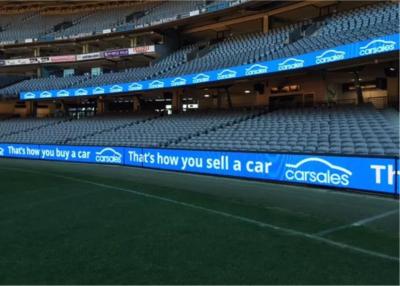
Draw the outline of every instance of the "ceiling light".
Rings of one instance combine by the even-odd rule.
[[[204,94],[204,98],[209,98],[210,96],[210,94]]]
[[[244,90],[244,93],[247,94],[251,93],[251,91],[249,90]]]

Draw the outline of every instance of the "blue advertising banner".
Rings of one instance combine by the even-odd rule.
[[[63,146],[41,145],[40,148],[40,159],[45,160],[55,160],[59,161],[80,162],[91,163],[110,164],[124,164],[124,152],[123,148],[98,147],[88,146]]]
[[[40,157],[40,149],[39,145],[14,144],[0,144],[0,157],[12,157],[16,158],[33,159],[39,159]]]
[[[143,167],[146,167],[169,170],[210,174],[266,180],[327,186],[331,187],[368,190],[385,193],[394,193],[394,176],[390,171],[395,165],[395,159],[351,157],[321,156],[286,154],[273,154],[230,152],[198,151],[154,149],[143,149],[142,158]],[[376,171],[377,166],[385,166],[387,172],[378,177]]]
[[[396,163],[397,169],[393,172],[395,172],[395,182],[394,182],[397,187],[396,190],[396,192],[399,196],[400,192],[400,159],[396,159]]]
[[[282,182],[324,186],[338,188],[362,190],[391,194],[399,193],[398,184],[400,163],[395,158],[378,158],[285,154],[251,153],[242,152],[206,151],[163,149],[157,149],[114,147],[78,146],[36,145],[13,144],[0,144],[0,157],[4,157],[90,163],[105,164],[113,164],[187,172]]]
[[[399,50],[399,34],[395,34],[382,37],[335,47],[327,50],[320,50],[297,56],[252,64],[232,67],[217,70],[207,71],[197,74],[182,75],[182,76],[158,79],[137,82],[119,83],[109,85],[80,88],[57,90],[31,91],[20,92],[20,100],[59,98],[82,96],[106,95],[125,92],[132,92],[174,87],[183,86],[241,78],[278,72],[304,68],[324,64],[367,56]]]
[[[124,164],[130,166],[144,167],[143,166],[143,158],[142,160],[143,154],[143,149],[139,148],[124,148],[124,157],[125,159]]]

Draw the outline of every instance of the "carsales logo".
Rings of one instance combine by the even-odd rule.
[[[245,74],[248,75],[255,75],[260,74],[267,73],[268,69],[268,67],[260,64],[255,64],[248,68],[246,68]]]
[[[374,54],[381,53],[394,50],[396,42],[392,41],[378,40],[373,40],[366,45],[360,48],[360,50],[359,54],[362,55],[369,55]]]
[[[281,71],[293,69],[300,68],[304,66],[304,60],[302,60],[294,58],[290,58],[286,60],[285,61],[278,64],[278,70]]]
[[[0,156],[4,156],[4,149],[2,148],[0,148]]]
[[[325,52],[318,56],[316,56],[316,64],[321,64],[342,60],[345,58],[345,54],[347,54],[343,51],[330,50],[326,51]]]
[[[352,176],[352,172],[342,167],[333,164],[321,158],[311,157],[302,160],[296,164],[285,164],[287,169],[285,172],[285,178],[290,181],[298,182],[302,183],[319,184],[331,185],[336,186],[348,186],[350,182],[350,177]]]
[[[35,94],[31,92],[28,92],[24,94],[23,97],[25,99],[32,99],[36,98],[36,95]]]
[[[122,155],[118,152],[111,148],[106,148],[97,153],[96,151],[96,162],[103,163],[121,164],[122,162]]]

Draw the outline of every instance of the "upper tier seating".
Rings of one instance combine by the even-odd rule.
[[[306,21],[280,28],[274,29],[266,34],[256,33],[228,38],[220,44],[216,44],[210,52],[203,56],[188,62],[165,75],[171,76],[183,74],[197,73],[203,71],[228,67],[237,65],[248,64],[258,61],[263,61],[289,57],[310,52],[316,50],[325,49],[343,44],[360,41],[373,37],[381,36],[390,34],[399,33],[399,25],[393,24],[399,22],[399,7],[397,3],[388,3],[384,2],[343,13],[329,17],[320,23],[315,23],[320,26],[318,30],[310,36],[303,37],[289,44],[289,33],[298,28],[306,28],[310,21]]]
[[[137,25],[141,25],[164,20],[165,19],[175,19],[179,15],[183,15],[187,14],[188,15],[190,11],[196,10],[200,9],[205,6],[205,0],[197,0],[195,1],[167,1],[158,5],[153,8],[144,16],[138,19],[135,23]]]
[[[266,54],[259,59],[261,60],[270,60],[280,58],[289,57],[310,52],[316,50],[325,49],[336,46],[364,40],[370,38],[399,33],[399,8],[398,3],[382,2],[376,4],[342,13],[336,14],[319,23],[320,27],[310,36],[302,38],[295,42],[287,45],[282,49]]]
[[[5,76],[0,75],[0,88],[2,88],[16,83],[26,79],[27,78],[23,76],[11,75],[3,75]]]
[[[38,12],[32,14],[13,16],[6,16],[9,20],[2,23],[8,23],[1,27],[4,29],[0,34],[0,42],[5,41],[20,40],[36,38],[46,35],[48,33],[52,33],[56,25],[66,21],[77,21],[85,16],[88,12],[84,12],[68,15],[42,15]],[[4,17],[0,14],[0,18]]]
[[[338,45],[367,39],[378,36],[399,33],[399,4],[390,2],[382,2],[350,11],[339,13],[329,17],[322,21],[311,24],[318,26],[316,30],[308,36],[301,37],[293,42],[289,42],[289,35],[292,31],[305,30],[311,25],[310,21],[302,22],[284,27],[273,29],[267,34],[255,33],[234,36],[206,48],[206,53],[198,52],[200,44],[184,47],[163,58],[147,67],[133,68],[120,72],[115,72],[91,78],[78,76],[69,78],[51,79],[36,79],[12,86],[5,89],[0,89],[0,96],[16,96],[21,91],[64,88],[72,86],[83,87],[160,78],[192,73],[244,64],[250,64],[258,61],[289,57],[317,50],[330,48]],[[197,51],[201,56],[188,59],[188,54],[195,55]]]
[[[108,29],[122,25],[126,23],[126,17],[131,14],[140,11],[146,10],[150,8],[156,4],[151,3],[140,4],[142,5],[136,5],[132,7],[115,7],[111,9],[99,10],[89,13],[84,17],[75,22],[74,25],[66,29],[52,34],[53,36],[58,37],[64,36],[75,35],[86,33],[102,33],[103,29]]]
[[[131,6],[122,5],[100,10],[85,11],[59,15],[44,15],[43,11],[39,11],[14,15],[0,15],[0,42],[12,41],[17,40],[23,43],[25,39],[37,38],[74,36],[81,34],[87,34],[102,33],[103,30],[116,28],[122,25],[129,23],[136,25],[150,25],[151,23],[173,18],[184,15],[188,16],[190,11],[200,9],[206,6],[206,0],[198,0],[196,1],[166,1],[138,3]],[[66,28],[55,32],[55,26],[64,22],[72,23]],[[134,15],[139,12],[145,12],[138,17],[133,17],[128,21],[130,15]]]
[[[7,87],[1,90],[1,94],[6,95],[13,95],[17,94],[22,91],[40,90],[59,89],[71,87],[75,86],[82,83],[86,81],[89,77],[88,75],[84,75],[80,76],[57,77],[43,78],[39,78],[27,80],[22,81],[18,83]]]
[[[147,79],[154,77],[159,77],[168,71],[177,67],[186,61],[186,56],[190,51],[194,49],[194,45],[183,48],[163,58],[150,67],[143,67],[127,69],[122,72],[107,73],[91,78],[79,85],[85,87],[118,83],[137,81]]]
[[[204,71],[239,65],[253,63],[260,56],[283,48],[285,43],[288,41],[290,32],[306,23],[299,23],[281,28],[274,29],[269,34],[258,33],[254,33],[235,36],[227,38],[223,41],[210,47],[210,52],[209,52],[203,56],[190,61],[179,67],[167,73],[166,76],[174,76],[184,74],[198,73]]]

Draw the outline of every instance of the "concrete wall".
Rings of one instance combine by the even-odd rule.
[[[15,101],[3,101],[5,102],[0,102],[0,114],[13,114],[14,112]]]

